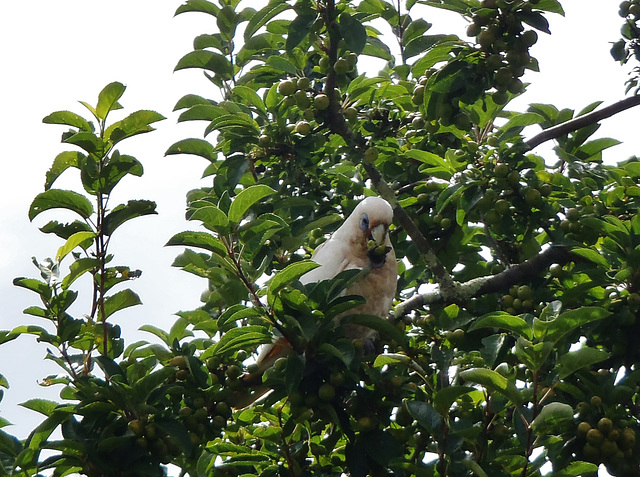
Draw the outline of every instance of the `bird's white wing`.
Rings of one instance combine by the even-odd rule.
[[[325,280],[333,278],[342,271],[353,267],[348,256],[348,249],[343,241],[333,237],[317,247],[311,259],[320,265],[320,266],[303,275],[300,280],[304,284]]]

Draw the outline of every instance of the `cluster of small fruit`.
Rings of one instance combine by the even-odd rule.
[[[323,230],[320,228],[316,228],[311,230],[308,235],[308,239],[307,243],[310,248],[314,249],[321,244],[325,242],[327,238],[324,234]]]
[[[129,421],[128,427],[135,437],[135,445],[140,449],[142,449],[150,453],[153,459],[164,464],[169,463],[171,459],[178,456],[184,451],[178,444],[174,437],[169,434],[164,432],[149,416],[143,416]]]
[[[510,288],[509,293],[504,295],[501,300],[501,306],[503,310],[513,315],[525,312],[533,312],[540,313],[545,305],[535,301],[533,291],[529,285],[515,285]]]
[[[481,7],[473,14],[472,21],[467,30],[468,36],[475,37],[484,56],[484,63],[489,73],[493,78],[492,84],[496,91],[493,95],[493,99],[496,104],[505,104],[509,98],[508,93],[517,94],[521,93],[524,88],[521,78],[532,60],[528,50],[537,42],[538,36],[534,30],[525,30],[522,21],[522,16],[530,13],[539,0],[532,0],[525,2],[506,0],[483,0]]]
[[[331,65],[330,60],[328,56],[322,56],[318,63],[318,69],[320,73],[325,74],[329,73],[330,69],[332,69],[338,77],[342,77],[355,70],[358,57],[357,53],[350,52],[346,52]]]
[[[303,136],[310,134],[312,130],[311,123],[319,112],[326,110],[329,106],[329,97],[323,93],[318,93],[312,89],[310,79],[306,77],[290,78],[281,81],[278,85],[277,92],[284,96],[283,103],[288,109],[297,106],[301,112],[302,118],[294,124],[290,125],[291,132],[297,133]],[[269,144],[270,138],[266,136],[260,138],[260,144],[264,146]]]
[[[334,371],[327,377],[314,376],[305,378],[300,384],[297,390],[290,394],[288,399],[291,415],[299,422],[307,420],[323,420],[326,415],[327,405],[335,398],[339,388],[343,386],[345,382],[345,376],[343,372]],[[267,383],[273,379],[277,379],[276,374],[283,374],[285,365],[280,363],[285,358],[280,358],[271,369],[274,377],[266,376],[264,381]]]
[[[615,475],[621,475],[620,471],[627,475],[639,475],[640,471],[634,462],[634,454],[636,446],[636,430],[625,420],[613,420],[607,416],[601,417],[602,412],[602,398],[598,396],[592,396],[590,403],[582,402],[578,404],[577,411],[581,420],[576,427],[576,436],[582,446],[582,454],[586,460],[596,463],[604,463],[613,470]]]
[[[490,183],[478,205],[479,210],[484,214],[484,221],[489,225],[497,224],[505,217],[510,215],[511,203],[514,197],[520,197],[529,208],[543,209],[543,198],[550,196],[554,189],[549,183],[540,181],[533,170],[529,169],[524,172],[508,162],[498,162],[494,165],[487,163],[483,169],[483,173],[487,175]]]
[[[221,430],[226,426],[232,412],[228,398],[232,395],[218,386],[219,379],[217,374],[211,372],[211,379],[214,385],[209,391],[217,388],[217,392],[206,392],[198,387],[192,375],[192,360],[182,355],[177,355],[169,361],[168,366],[175,368],[175,373],[174,377],[176,385],[169,389],[169,397],[176,407],[178,417],[187,431],[192,446],[196,446],[220,434]],[[185,450],[177,445],[175,437],[163,430],[162,422],[156,424],[153,414],[136,418],[129,421],[128,426],[136,437],[136,442],[140,447],[151,450],[153,454],[166,459],[179,454]],[[215,370],[219,374],[217,366]]]

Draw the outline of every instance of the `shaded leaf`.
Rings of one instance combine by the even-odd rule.
[[[476,320],[469,329],[469,331],[485,328],[497,328],[513,332],[521,336],[531,339],[531,330],[529,325],[521,318],[502,311],[497,311],[484,315]]]
[[[475,388],[466,386],[448,386],[437,391],[433,400],[433,405],[436,411],[443,416],[447,415],[452,405],[458,398],[475,390]]]
[[[584,347],[574,351],[569,352],[560,356],[556,367],[559,379],[564,379],[580,369],[589,367],[606,359],[611,355],[609,353],[603,350],[588,347]]]
[[[562,434],[565,430],[565,426],[573,421],[574,410],[571,406],[565,403],[557,402],[552,402],[543,406],[538,415],[531,424],[532,429],[538,434]]]
[[[346,12],[343,12],[339,17],[339,23],[340,31],[348,49],[356,54],[360,54],[363,50],[367,41],[367,33],[365,28],[360,21],[359,21]]]

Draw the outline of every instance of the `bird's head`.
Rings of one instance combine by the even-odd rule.
[[[365,250],[370,262],[371,268],[378,268],[383,266],[386,260],[387,254],[392,251],[392,247],[389,237],[389,227],[393,218],[393,211],[388,202],[383,199],[376,197],[368,197],[358,204],[351,216],[354,228],[358,230],[356,234],[358,244],[363,251]]]

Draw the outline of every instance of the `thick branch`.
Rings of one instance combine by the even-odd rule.
[[[543,270],[547,268],[553,263],[563,264],[580,258],[573,255],[567,247],[551,247],[522,263],[508,268],[499,274],[476,278],[464,283],[454,283],[454,291],[448,295],[443,295],[438,287],[423,293],[418,293],[396,306],[393,313],[397,317],[405,315],[411,311],[427,305],[444,301],[462,302],[472,298],[495,292],[506,291],[515,284],[525,282],[529,277],[538,275]]]
[[[625,110],[640,105],[640,95],[631,97],[625,99],[599,110],[597,110],[553,127],[544,130],[524,143],[531,149],[532,149],[545,142],[562,136],[590,125],[612,116]]]

